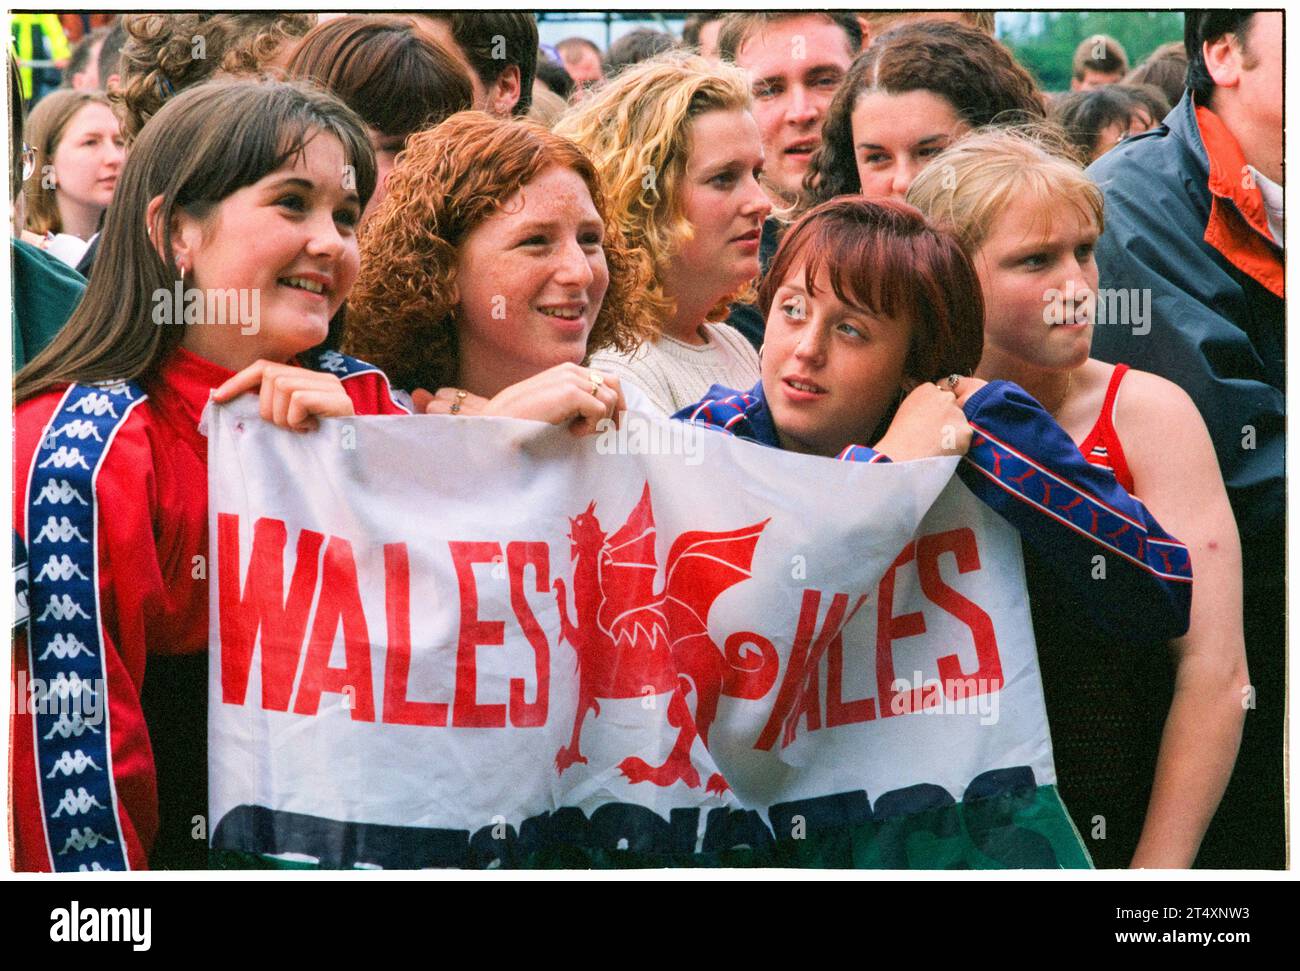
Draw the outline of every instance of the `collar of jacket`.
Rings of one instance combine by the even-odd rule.
[[[1208,188],[1211,194],[1211,211],[1204,235],[1204,241],[1240,270],[1280,298],[1284,297],[1284,279],[1281,249],[1275,244],[1269,231],[1261,191],[1251,176],[1239,144],[1218,116],[1205,106],[1196,105],[1188,93],[1181,104],[1187,135],[1209,164]]]

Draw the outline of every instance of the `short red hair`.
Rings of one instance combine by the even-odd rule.
[[[803,264],[806,291],[813,294],[813,282],[825,268],[834,295],[845,304],[859,307],[878,317],[910,320],[912,324],[912,339],[905,365],[905,377],[931,382],[950,374],[972,375],[982,355],[984,304],[978,276],[955,237],[929,223],[919,210],[906,203],[854,195],[834,198],[809,210],[786,232],[759,289],[758,304],[766,320],[776,293],[792,271]]]

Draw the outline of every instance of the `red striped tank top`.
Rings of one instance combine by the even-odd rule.
[[[1129,493],[1133,493],[1133,482],[1120,440],[1114,428],[1113,419],[1119,385],[1129,369],[1126,364],[1117,364],[1114,368],[1097,421],[1080,446],[1080,450],[1089,463],[1112,470],[1118,483]]]

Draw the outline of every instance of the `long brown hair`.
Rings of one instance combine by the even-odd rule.
[[[80,110],[90,104],[100,104],[111,109],[108,98],[100,93],[62,90],[49,93],[37,103],[27,122],[26,136],[30,145],[36,152],[36,162],[33,175],[24,186],[26,205],[26,228],[34,233],[61,232],[63,227],[54,188],[45,186],[46,166],[52,166],[54,156],[70,123]]]
[[[434,128],[414,134],[387,181],[385,199],[360,231],[361,269],[349,303],[343,349],[380,367],[398,388],[435,388],[453,383],[460,365],[455,317],[457,251],[471,231],[502,208],[515,192],[551,167],[570,168],[584,180],[606,230],[603,246],[610,283],[588,340],[588,353],[609,345],[627,351],[648,326],[644,276],[640,275],[610,212],[600,177],[591,159],[577,144],[527,120],[501,121],[480,112],[460,112]]]
[[[961,119],[974,129],[989,124],[1022,124],[1043,119],[1046,110],[1034,79],[1001,44],[979,29],[953,22],[923,21],[903,24],[880,35],[855,60],[828,108],[820,146],[814,154],[804,180],[804,206],[811,206],[839,195],[862,192],[853,143],[851,116],[861,96],[871,90],[896,94],[928,90],[947,101]]]
[[[230,194],[267,176],[299,152],[318,131],[338,138],[354,171],[356,188],[363,207],[375,188],[374,157],[359,118],[333,96],[305,84],[264,81],[217,81],[187,89],[162,108],[155,123],[147,126],[130,152],[104,225],[96,266],[80,303],[54,341],[19,372],[15,379],[15,404],[64,383],[147,379],[183,339],[184,327],[157,326],[151,319],[152,294],[171,289],[180,278],[172,247],[173,218],[179,211],[202,221]],[[144,214],[155,197],[163,198],[154,229],[162,234],[159,248],[151,241]]]

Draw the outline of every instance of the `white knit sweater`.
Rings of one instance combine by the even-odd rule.
[[[701,345],[689,344],[667,336],[661,336],[653,342],[647,341],[627,354],[606,350],[598,351],[589,361],[592,367],[612,374],[639,387],[657,408],[668,415],[703,398],[709,387],[716,383],[739,390],[748,390],[759,378],[759,359],[751,344],[740,332],[726,324],[706,323],[701,328],[709,343]]]

